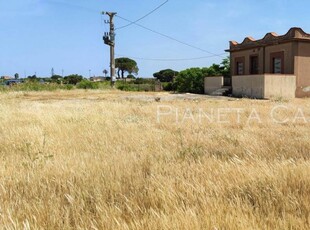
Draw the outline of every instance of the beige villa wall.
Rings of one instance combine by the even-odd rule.
[[[284,74],[294,74],[294,58],[293,58],[296,51],[294,49],[295,46],[294,43],[290,42],[291,43],[278,44],[280,45],[267,46],[265,49],[265,73],[271,73],[271,65],[270,54],[273,53],[280,52],[284,51]]]
[[[224,84],[224,78],[221,76],[217,76],[215,77],[206,77],[204,80],[204,88],[205,94],[211,94],[217,90],[222,88]]]
[[[245,62],[244,71],[245,75],[250,75],[250,57],[253,55],[259,55],[259,68],[258,73],[261,74],[267,73],[271,73],[271,65],[270,54],[273,53],[280,52],[284,51],[284,74],[294,74],[294,56],[297,52],[297,48],[296,43],[291,42],[287,43],[281,44],[264,47],[250,49],[246,50],[238,51],[231,52],[231,66],[232,74],[235,75],[236,71],[235,59],[243,57],[245,58]],[[265,65],[262,64],[265,63]]]
[[[263,74],[264,73],[263,66],[262,64],[264,60],[263,56],[263,48],[253,48],[255,49],[245,50],[241,51],[231,52],[231,65],[232,75],[235,75],[236,69],[235,60],[236,58],[245,57],[244,70],[245,75],[249,75],[250,73],[250,56],[258,55],[259,57],[259,74]]]
[[[239,97],[247,97],[261,99],[268,99],[274,97],[295,98],[296,82],[296,77],[293,75],[281,75],[267,74],[265,75],[253,75],[233,76],[232,81],[233,95]]]
[[[293,75],[281,75],[269,74],[265,74],[264,77],[264,86],[265,84],[264,91],[264,98],[268,98],[267,99],[275,97],[291,98],[295,98],[296,84],[296,77]]]
[[[296,57],[295,58],[295,74],[297,77],[297,83],[296,96],[299,97],[310,97],[310,43],[300,42],[298,44],[298,52]]]
[[[237,76],[232,76],[232,82],[233,96],[240,97],[247,97],[260,99],[264,98],[264,75],[239,75]]]

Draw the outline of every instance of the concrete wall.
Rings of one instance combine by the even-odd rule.
[[[224,84],[224,77],[220,76],[216,76],[214,77],[205,77],[204,82],[204,88],[205,94],[211,94],[217,90],[222,88]]]
[[[274,97],[295,98],[296,82],[296,77],[293,75],[284,75],[266,74],[264,75],[253,75],[233,76],[232,79],[233,95],[239,97],[247,97],[261,99],[268,99]]]
[[[264,75],[241,75],[243,76],[237,75],[239,76],[232,76],[232,82],[233,96],[240,97],[245,97],[256,98],[260,99],[264,98]]]
[[[293,75],[285,75],[265,74],[264,77],[264,98],[280,97],[287,98],[295,98],[296,84],[296,77]]]

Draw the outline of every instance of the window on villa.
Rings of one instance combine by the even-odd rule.
[[[244,63],[242,62],[237,62],[237,75],[243,75],[244,73]]]
[[[258,56],[251,56],[250,59],[250,74],[258,74],[259,70],[258,72],[259,69],[257,68],[259,68],[258,63]]]
[[[235,69],[236,67],[235,74],[238,75],[242,75],[246,74],[244,72],[244,57],[240,57],[242,58],[236,58],[235,61],[236,65]]]
[[[271,73],[278,74],[284,74],[284,52],[278,52],[276,53],[272,53],[271,56]]]
[[[277,74],[281,74],[282,73],[281,69],[282,71],[282,59],[280,58],[273,58],[273,73]]]

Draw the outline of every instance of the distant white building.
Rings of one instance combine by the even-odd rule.
[[[106,80],[106,77],[90,77],[90,81],[95,82],[101,82]]]
[[[1,79],[4,80],[11,80],[15,78],[8,76],[7,76],[1,76]]]

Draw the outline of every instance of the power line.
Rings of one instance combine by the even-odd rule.
[[[140,24],[134,22],[118,15],[115,16],[123,20],[131,23],[144,29],[159,35],[161,36],[169,39],[179,43],[203,52],[216,56],[223,58],[224,58],[224,56],[210,52],[206,50],[196,46],[190,44],[179,40],[170,36],[154,30]]]
[[[123,20],[129,22],[129,24],[125,26],[133,25],[133,24],[151,32],[152,32],[161,36],[179,43],[203,52],[216,56],[223,58],[225,58],[225,56],[220,55],[222,54],[217,54],[213,53],[201,48],[190,44],[179,40],[170,36],[154,30],[142,25],[137,23],[139,21],[143,19],[151,14],[157,10],[169,1],[169,0],[166,1],[159,6],[141,18],[135,21],[132,21],[120,16],[116,16]],[[58,4],[62,5],[66,5],[67,7],[74,8],[86,11],[93,12],[97,12],[96,10],[79,5],[67,3],[57,0],[47,0],[47,3]],[[121,27],[117,28],[120,29],[121,29]]]
[[[122,29],[130,26],[140,21],[153,13],[159,9],[167,3],[168,3],[169,0],[167,0],[153,10],[148,13],[142,17],[134,21],[129,23],[129,24],[119,27],[114,30],[117,30]]]
[[[131,58],[139,60],[149,61],[153,61],[168,62],[185,61],[198,60],[210,58],[215,57],[215,55],[207,56],[198,57],[190,58],[179,58],[173,59],[157,58],[146,58],[130,56],[119,54],[115,54],[119,57],[125,56]],[[222,55],[226,54],[224,53],[222,54],[220,55]]]

